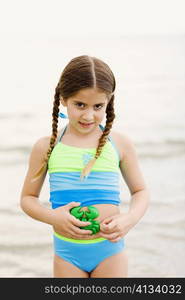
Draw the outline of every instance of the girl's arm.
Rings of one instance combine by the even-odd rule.
[[[40,168],[44,161],[44,156],[49,146],[49,137],[43,137],[45,138],[40,138],[34,145],[30,154],[28,170],[25,178],[21,193],[20,202],[21,207],[26,214],[35,219],[46,223],[51,224],[51,216],[52,218],[51,210],[41,205],[39,201],[39,197],[46,175],[47,171],[45,171],[37,181],[33,182],[31,182],[31,180],[34,175],[38,170]]]
[[[117,139],[119,142],[119,149],[122,149],[120,154],[121,158],[120,163],[120,169],[123,177],[129,189],[131,195],[131,199],[128,212],[105,219],[103,223],[101,224],[102,236],[111,240],[112,241],[117,241],[127,233],[142,217],[145,213],[147,209],[149,202],[149,191],[145,182],[140,168],[138,159],[134,145],[130,138],[125,135],[118,134]]]
[[[123,177],[129,189],[131,196],[131,200],[128,214],[129,213],[132,218],[133,222],[136,224],[141,218],[144,214],[147,209],[149,202],[149,191],[145,181],[140,167],[139,162],[134,144],[128,136],[125,135],[121,137],[122,149],[120,165],[120,169]]]

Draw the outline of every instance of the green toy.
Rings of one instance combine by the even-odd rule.
[[[75,207],[70,210],[70,213],[75,217],[81,221],[86,222],[90,222],[91,224],[87,226],[83,227],[80,227],[81,229],[90,230],[92,231],[92,234],[95,234],[100,231],[100,225],[99,221],[95,220],[93,220],[99,216],[98,208],[91,206],[86,207],[88,208],[88,211],[87,211],[82,210],[81,212],[82,207],[80,206],[77,207]]]

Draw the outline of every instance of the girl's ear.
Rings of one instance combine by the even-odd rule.
[[[60,97],[61,104],[64,106],[66,106],[66,103],[62,97]]]

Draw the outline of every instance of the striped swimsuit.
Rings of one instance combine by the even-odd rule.
[[[101,152],[90,173],[85,181],[81,181],[80,178],[81,171],[91,158],[95,156],[96,148],[80,148],[63,144],[61,140],[66,131],[67,125],[63,130],[52,152],[48,162],[48,168],[50,187],[50,201],[53,209],[67,204],[74,201],[81,203],[81,206],[87,206],[95,204],[109,204],[120,205],[119,174],[119,154],[111,138],[109,137]],[[54,244],[55,254],[86,272],[92,272],[102,260],[119,252],[124,248],[124,240],[122,239],[115,243],[103,238],[99,238],[90,240],[81,240],[69,239],[54,232]],[[99,126],[103,131],[103,125]]]

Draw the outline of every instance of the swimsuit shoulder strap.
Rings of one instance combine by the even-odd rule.
[[[67,126],[67,124],[65,127],[61,129],[61,131],[58,135],[57,139],[56,144],[60,142],[66,130]]]

